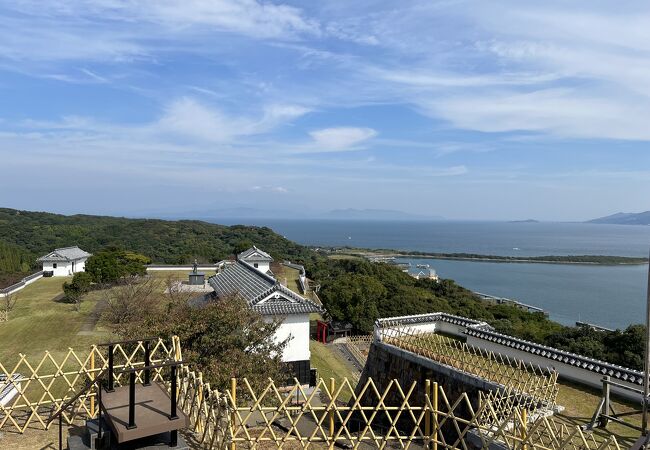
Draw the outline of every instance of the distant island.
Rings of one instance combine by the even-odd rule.
[[[603,224],[635,225],[650,225],[650,211],[644,211],[646,212],[634,213],[625,213],[621,212],[607,216],[590,220],[586,223]]]
[[[593,265],[641,265],[647,263],[647,258],[603,255],[557,255],[535,256],[515,256],[493,255],[466,253],[447,253],[410,251],[390,249],[373,249],[349,247],[321,247],[317,250],[327,251],[333,254],[374,259],[403,258],[441,259],[473,261],[510,263],[527,263]]]
[[[540,221],[533,219],[525,219],[523,220],[514,220],[507,222],[510,223],[540,223]]]

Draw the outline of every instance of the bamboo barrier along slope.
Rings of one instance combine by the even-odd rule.
[[[213,390],[201,380],[201,376],[186,369],[179,402],[191,418],[195,439],[205,448],[235,449],[244,448],[331,448],[335,445],[353,448],[370,445],[375,448],[411,448],[453,449],[485,448],[497,444],[513,449],[543,450],[570,449],[621,449],[613,435],[604,438],[585,432],[579,426],[569,427],[545,416],[533,417],[525,407],[514,407],[507,416],[493,408],[491,400],[483,401],[477,409],[465,392],[452,401],[442,386],[428,380],[421,387],[415,382],[406,387],[394,380],[383,390],[371,378],[362,386],[355,386],[346,379],[338,386],[334,379],[319,380],[315,389],[308,389],[296,382],[291,386],[279,386],[271,379],[262,390],[255,390],[246,379],[233,379],[229,390],[223,393]],[[352,393],[349,402],[338,401],[345,391]],[[424,389],[424,396],[417,395],[418,389]]]
[[[108,366],[108,347],[93,345],[88,352],[82,353],[69,348],[65,356],[57,361],[48,350],[41,358],[29,358],[21,353],[16,364],[7,367],[0,361],[0,374],[5,380],[5,389],[15,388],[16,396],[6,405],[0,404],[0,429],[13,428],[22,433],[29,427],[46,427],[46,421],[50,414],[75,395],[88,381],[92,380],[104,369]],[[143,342],[138,342],[132,345],[117,344],[113,346],[114,368],[118,369],[144,366],[144,356],[145,350]],[[92,389],[78,399],[70,413],[65,412],[63,416],[66,423],[71,423],[76,417],[93,417],[97,414],[96,389]],[[160,339],[153,341],[150,347],[151,360],[153,364],[172,359],[180,360],[180,342],[175,336],[170,343]],[[119,386],[127,379],[125,374],[116,374],[114,383]],[[163,380],[160,368],[152,372],[152,381]],[[141,382],[142,373],[137,372],[138,381]]]
[[[556,371],[544,369],[534,364],[469,345],[464,342],[434,333],[425,333],[403,327],[382,329],[381,334],[381,341],[473,375],[503,386],[512,395],[518,394],[527,398],[530,404],[538,404],[551,409],[556,403],[558,391],[557,381],[558,375]]]
[[[515,405],[508,412],[498,406],[495,398],[483,398],[477,407],[465,393],[454,399],[449,398],[443,386],[428,380],[422,386],[415,382],[405,387],[395,380],[382,388],[369,378],[362,387],[345,379],[339,385],[333,380],[318,379],[316,388],[307,388],[296,381],[288,386],[270,380],[257,390],[245,379],[232,379],[229,390],[221,391],[213,388],[185,364],[178,372],[179,381],[178,404],[190,418],[191,427],[187,436],[195,446],[208,449],[265,448],[331,448],[335,445],[347,445],[355,448],[367,444],[380,448],[396,446],[403,448],[427,446],[436,449],[488,447],[491,443],[499,443],[514,449],[619,449],[615,437],[599,438],[576,427],[568,427],[542,415],[531,415],[526,407]],[[61,361],[55,361],[48,352],[34,363],[22,354],[16,365],[9,369],[0,364],[1,373],[10,376],[21,371],[21,381],[16,383],[18,395],[10,404],[0,407],[0,429],[14,428],[23,433],[27,427],[44,429],[46,418],[88,380],[97,375],[108,363],[105,348],[93,346],[88,353],[82,354],[71,349]],[[137,367],[144,364],[142,342],[129,347],[115,345],[115,367]],[[175,336],[170,343],[158,339],[151,348],[152,363],[170,359],[182,360],[180,341]],[[72,413],[63,416],[67,422],[95,417],[98,408],[92,392],[79,398]],[[163,379],[160,371],[156,371],[151,378],[159,381]],[[120,384],[121,377],[116,376],[116,384]]]

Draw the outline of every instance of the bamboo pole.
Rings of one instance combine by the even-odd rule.
[[[438,383],[434,381],[432,389],[432,393],[433,405],[432,403],[433,411],[433,450],[437,450],[438,446]]]
[[[203,386],[203,381],[202,372],[198,372],[198,398],[197,403],[198,417],[200,417],[201,412],[203,408],[204,397]],[[203,423],[201,420],[197,420],[197,432],[202,433],[204,430]]]
[[[430,401],[431,383],[430,379],[426,379],[425,384],[425,435],[427,440],[426,443],[426,448],[430,448],[431,434],[431,410],[429,406]]]
[[[231,378],[231,391],[233,406],[233,411],[231,415],[231,424],[233,431],[232,435],[232,439],[230,447],[231,450],[236,450],[236,442],[234,441],[235,435],[236,419],[237,411],[236,413],[237,407],[237,403],[236,399],[237,393],[237,382],[236,378]]]
[[[95,368],[95,350],[94,345],[91,349],[90,362],[90,377],[94,382],[95,376],[94,370]],[[91,394],[90,403],[90,414],[91,418],[94,418],[95,414],[95,396]],[[98,388],[101,389],[101,386]]]
[[[527,415],[528,412],[526,408],[524,408],[523,407],[521,416],[522,418],[522,450],[527,450],[527,446],[525,442],[527,438],[527,419],[528,419]]]
[[[334,378],[330,378],[330,388],[331,402],[331,406],[330,410],[328,414],[329,418],[329,432],[330,444],[329,446],[331,450],[334,446],[335,425],[334,420],[335,398],[336,382]]]

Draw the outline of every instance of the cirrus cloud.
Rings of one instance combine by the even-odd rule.
[[[309,133],[313,140],[317,150],[326,151],[338,151],[347,150],[353,148],[357,145],[374,137],[377,135],[377,131],[371,128],[359,127],[332,127],[313,131]]]

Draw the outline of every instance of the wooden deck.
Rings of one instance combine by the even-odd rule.
[[[164,386],[158,383],[151,383],[148,387],[141,384],[136,384],[135,401],[135,421],[136,427],[132,429],[127,428],[128,423],[129,385],[114,388],[114,392],[102,391],[102,408],[107,422],[113,431],[118,443],[121,443],[174,430],[185,428],[189,426],[189,419],[178,407],[176,411],[177,419],[170,420],[170,397]]]

